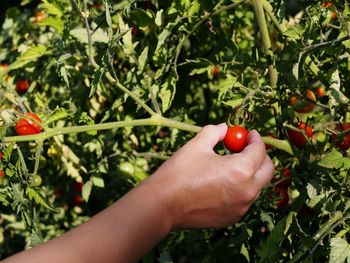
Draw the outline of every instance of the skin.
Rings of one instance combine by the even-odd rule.
[[[213,149],[216,144],[224,139],[227,129],[226,123],[216,126],[210,125],[203,128],[200,133],[185,145],[158,169],[155,173],[108,208],[93,217],[87,222],[64,234],[42,245],[20,253],[3,261],[4,263],[41,262],[73,262],[136,262],[161,240],[174,230],[180,229],[224,227],[234,224],[246,213],[261,191],[270,181],[273,176],[274,166],[266,153],[265,146],[259,134],[255,131],[250,131],[248,139],[248,145],[241,153],[223,156],[217,155]]]

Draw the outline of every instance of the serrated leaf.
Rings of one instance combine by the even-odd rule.
[[[95,93],[100,82],[105,71],[105,69],[103,68],[99,68],[101,69],[96,70],[93,75],[93,80],[91,86],[89,97],[91,98],[91,96]]]
[[[87,182],[83,185],[82,194],[83,199],[87,202],[88,202],[91,192],[92,188],[92,181],[89,181]]]
[[[28,196],[29,200],[34,200],[35,203],[52,211],[57,212],[58,212],[58,210],[51,206],[48,202],[39,192],[32,188],[28,187],[26,190],[26,192]]]
[[[56,29],[58,33],[61,33],[63,31],[64,27],[64,23],[60,18],[52,17],[48,17],[38,23],[38,25],[43,26],[47,26],[52,27]]]
[[[163,84],[159,93],[160,98],[162,102],[162,109],[163,113],[167,111],[170,107],[174,98],[176,90],[176,77],[174,73],[171,73],[164,84]]]
[[[343,263],[347,261],[348,263],[350,260],[350,246],[346,240],[339,237],[334,237],[336,238],[332,238],[330,244],[331,248],[329,260],[329,263]]]
[[[46,119],[45,123],[48,124],[65,118],[69,115],[67,111],[65,109],[61,108],[56,108],[53,114],[52,114]]]
[[[334,169],[338,169],[342,167],[343,165],[343,158],[342,154],[334,149],[333,148],[332,152],[327,154],[322,160],[318,162],[318,165],[325,168]]]
[[[27,64],[27,63],[35,61],[39,58],[45,55],[47,49],[46,46],[40,45],[27,49],[23,54],[22,54],[18,57],[14,63],[10,65],[10,68],[11,70],[20,68]]]
[[[140,72],[143,72],[145,69],[147,64],[148,56],[149,47],[147,45],[142,52],[138,59],[138,68]]]
[[[91,180],[93,184],[93,185],[98,187],[103,188],[105,187],[104,180],[102,178],[98,177],[92,177]]]
[[[42,4],[43,8],[47,13],[58,17],[62,17],[63,14],[61,10],[58,6],[53,3],[55,2],[49,3],[48,0],[42,0]]]
[[[88,39],[87,32],[85,28],[77,28],[70,30],[70,34],[82,43],[88,43]],[[92,42],[108,43],[109,42],[109,38],[106,32],[105,32],[100,28],[95,31],[91,38]]]

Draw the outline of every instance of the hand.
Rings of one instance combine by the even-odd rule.
[[[274,167],[272,162],[266,153],[265,145],[257,131],[250,131],[248,139],[248,145],[241,153],[223,156],[216,154],[213,149],[216,144],[224,138],[227,130],[226,124],[216,125],[210,125],[203,128],[200,133],[179,150],[173,157],[166,162],[144,183],[153,185],[153,189],[160,192],[165,201],[172,225],[172,229],[219,227],[229,226],[238,221],[246,212],[259,195],[261,190],[269,183],[273,176]]]

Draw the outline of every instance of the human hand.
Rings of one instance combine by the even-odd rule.
[[[226,123],[219,125],[209,125],[205,127],[190,141],[177,152],[167,161],[144,183],[153,185],[154,191],[159,191],[167,204],[168,215],[172,223],[172,229],[219,227],[228,226],[238,221],[248,210],[259,195],[261,190],[269,183],[273,176],[274,167],[272,162],[266,153],[265,145],[257,131],[250,131],[248,138],[248,145],[241,153],[223,156],[216,154],[213,149],[216,144],[224,139],[227,129]]]

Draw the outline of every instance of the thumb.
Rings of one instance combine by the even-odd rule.
[[[222,123],[223,124],[215,125],[208,125],[203,127],[200,132],[196,135],[194,139],[198,144],[207,148],[213,149],[218,142],[223,140],[226,134],[228,128],[226,124]]]

